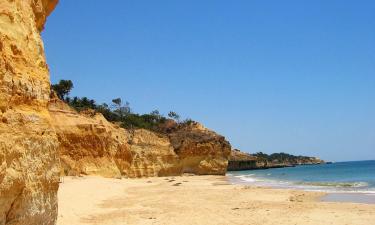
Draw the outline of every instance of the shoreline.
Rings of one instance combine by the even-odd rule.
[[[226,176],[229,182],[234,185],[240,185],[257,187],[274,189],[289,190],[312,192],[322,193],[323,195],[319,201],[325,202],[350,203],[371,204],[375,204],[375,193],[371,192],[361,191],[336,190],[332,189],[330,191],[327,187],[319,186],[305,186],[289,184],[287,185],[283,185],[275,184],[279,181],[270,180],[266,182],[264,181],[260,182],[255,178],[247,178],[251,180],[251,181],[242,180],[241,178],[237,177],[232,174],[228,173]],[[275,183],[270,183],[274,181]]]
[[[236,172],[252,170],[266,170],[273,169],[286,168],[290,168],[304,166],[309,166],[324,165],[328,165],[333,163],[331,162],[326,162],[322,163],[315,163],[297,164],[277,164],[273,165],[255,166],[251,166],[243,168],[232,168],[226,172]],[[256,162],[253,160],[245,160],[243,161],[229,161],[227,162],[236,163],[245,163],[250,162],[248,163]]]
[[[117,179],[87,176],[83,177],[65,177],[58,194],[59,200],[59,206],[58,225],[102,224],[106,225],[129,224],[236,224],[240,225],[249,224],[269,225],[274,224],[284,225],[295,224],[328,224],[339,225],[346,224],[348,220],[353,224],[364,225],[375,220],[375,205],[344,203],[324,202],[320,201],[324,193],[285,189],[278,189],[230,184],[226,176],[192,176],[160,177],[129,179]]]

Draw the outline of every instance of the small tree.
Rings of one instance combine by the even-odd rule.
[[[74,86],[73,87],[73,82],[70,80],[60,80],[58,84],[55,84],[51,86],[54,91],[55,91],[57,95],[61,100],[65,100],[65,96],[67,96],[70,92]]]
[[[113,99],[112,101],[116,106],[118,108],[122,107],[121,106],[122,101],[121,98],[115,98],[117,99]]]
[[[157,110],[153,110],[150,114],[154,116],[160,116],[160,114],[159,110],[155,109]]]
[[[157,125],[165,121],[165,118],[160,114],[159,110],[155,109],[157,110],[153,110],[151,113],[143,115],[146,117],[149,117],[149,121],[153,123],[155,125]]]
[[[183,124],[190,125],[194,123],[194,121],[192,119],[188,118],[184,120],[183,123]]]
[[[121,107],[121,109],[122,113],[126,114],[130,114],[131,113],[131,109],[130,104],[129,102],[126,102],[124,106]]]
[[[180,117],[176,112],[172,111],[171,110],[168,114],[168,118],[169,117],[176,120],[177,121],[179,121]]]
[[[131,113],[130,103],[128,102],[126,102],[124,106],[122,103],[122,102],[121,98],[117,98],[112,100],[113,104],[114,102],[114,112],[116,113],[122,118],[127,115]]]

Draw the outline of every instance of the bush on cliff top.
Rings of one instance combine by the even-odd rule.
[[[90,109],[102,114],[108,121],[113,122],[120,123],[122,127],[129,129],[136,128],[141,128],[161,132],[168,132],[179,124],[182,125],[189,125],[194,121],[190,119],[187,119],[180,123],[180,117],[177,113],[172,111],[168,113],[168,118],[160,114],[158,110],[155,110],[148,114],[140,114],[132,112],[129,102],[123,103],[121,98],[113,98],[111,106],[105,103],[101,104],[97,104],[95,100],[84,97],[69,97],[70,92],[74,86],[72,80],[60,80],[58,84],[51,85],[51,91],[56,93],[58,97],[79,112]]]
[[[292,155],[285,153],[274,153],[270,155],[266,154],[262,152],[259,152],[255,154],[252,154],[257,157],[260,160],[279,163],[284,163],[297,164],[300,162],[306,162],[311,161],[311,157],[303,156],[298,156]]]

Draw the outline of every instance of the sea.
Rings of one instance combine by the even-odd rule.
[[[311,191],[321,191],[329,194],[322,200],[333,201],[343,201],[365,203],[375,203],[375,159],[368,161],[339,162],[330,164],[310,165],[305,165],[293,167],[268,169],[261,170],[232,171],[227,173],[229,180],[233,183],[258,186],[264,186],[278,188],[284,188]]]

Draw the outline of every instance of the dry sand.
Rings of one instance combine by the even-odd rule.
[[[218,224],[227,225],[231,224],[246,225],[321,225],[375,225],[375,205],[371,205],[347,203],[335,203],[317,202],[323,194],[319,193],[261,188],[236,185],[228,185],[224,177],[214,176],[184,176],[180,177],[132,179],[108,179],[96,177],[86,177],[78,178],[66,177],[59,190],[59,208],[58,225],[102,224],[106,225],[143,224],[161,224],[165,225],[196,224],[213,225]]]

